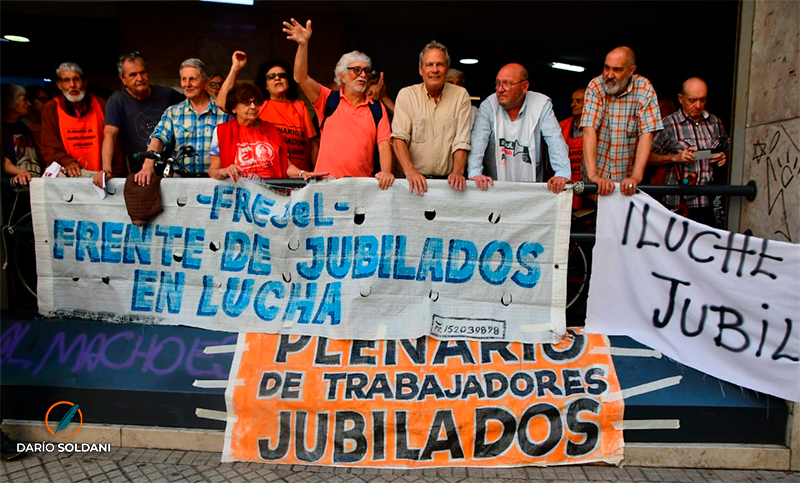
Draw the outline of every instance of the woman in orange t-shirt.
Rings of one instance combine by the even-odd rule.
[[[293,78],[288,67],[283,62],[275,60],[262,64],[257,75],[257,84],[268,98],[259,107],[259,118],[272,124],[278,129],[286,146],[289,159],[294,165],[303,170],[310,170],[314,168],[319,147],[319,137],[311,115],[304,102],[298,99],[298,87]],[[247,63],[247,55],[240,50],[233,53],[231,70],[221,88],[217,98],[218,104],[223,108],[229,91],[235,84],[241,71]]]
[[[213,133],[210,160],[209,177],[221,180],[229,178],[236,182],[240,177],[257,178],[301,178],[305,180],[317,176],[315,173],[300,169],[288,159],[287,148],[278,129],[270,123],[259,119],[259,109],[264,99],[259,89],[253,83],[242,83],[237,85],[227,94],[225,108],[237,118],[219,125]]]

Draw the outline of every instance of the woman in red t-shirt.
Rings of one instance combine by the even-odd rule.
[[[318,176],[315,173],[299,169],[288,160],[287,149],[277,128],[268,122],[259,119],[259,108],[263,101],[263,96],[258,88],[253,83],[239,83],[227,95],[225,109],[237,118],[219,125],[213,135],[211,148],[209,176],[221,180],[229,178],[236,182],[240,177],[269,178],[301,178],[306,179]]]

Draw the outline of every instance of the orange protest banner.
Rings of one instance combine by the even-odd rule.
[[[604,396],[620,391],[606,336],[570,331],[560,345],[434,339],[365,341],[331,340],[316,337],[263,334],[241,334],[226,396],[229,414],[223,461],[240,461],[373,467],[510,466],[571,464],[598,461],[617,463],[623,458],[622,431],[613,428],[622,421],[624,405],[620,397],[604,402]]]

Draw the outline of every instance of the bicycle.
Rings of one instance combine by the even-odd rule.
[[[155,162],[155,172],[165,178],[173,178],[176,174],[180,177],[184,178],[197,177],[207,177],[206,173],[197,174],[188,171],[183,164],[183,160],[190,157],[199,156],[191,144],[179,148],[177,157],[167,156],[153,151],[149,151],[134,153],[133,158],[137,160],[140,159],[153,159]]]

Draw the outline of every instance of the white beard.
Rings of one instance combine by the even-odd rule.
[[[72,96],[65,92],[64,93],[65,98],[69,101],[74,103],[82,101],[84,99],[86,92],[85,90],[82,90],[78,96]]]
[[[627,85],[630,80],[630,77],[621,82],[617,82],[613,87],[609,87],[605,80],[603,81],[602,85],[603,91],[607,94],[611,95],[615,95],[619,93],[626,88]]]

